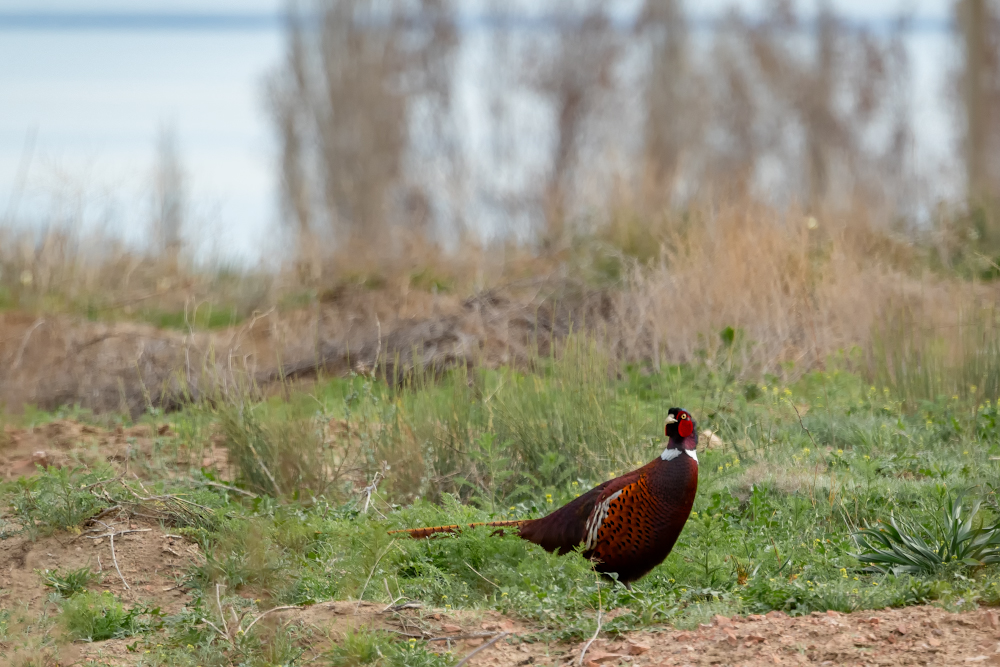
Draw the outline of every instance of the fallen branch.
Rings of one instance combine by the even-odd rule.
[[[32,334],[36,329],[45,323],[45,319],[38,319],[25,333],[21,344],[11,366],[11,369],[17,369],[20,365],[25,351]]]
[[[578,664],[582,667],[584,663],[584,659],[586,654],[593,642],[597,639],[602,627],[602,607],[600,583],[598,581],[598,591],[599,603],[597,619],[597,627],[592,637],[587,641],[582,650],[580,655]]]
[[[204,480],[203,483],[209,486],[215,487],[243,495],[252,498],[258,498],[258,495],[249,491],[235,487],[211,481]]]
[[[507,632],[503,632],[496,636],[488,642],[475,649],[463,658],[455,667],[462,667],[468,660],[481,651],[484,650],[510,634]]]
[[[291,609],[301,609],[304,607],[297,605],[286,605],[284,606],[274,607],[264,612],[255,618],[245,630],[242,630],[243,634],[247,634],[256,623],[264,617],[273,612]]]
[[[452,636],[439,637],[427,639],[426,642],[448,641],[452,641],[490,637],[494,636],[494,633],[490,632],[480,632],[476,633],[472,633]]]

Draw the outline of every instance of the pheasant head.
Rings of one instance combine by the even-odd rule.
[[[665,424],[665,435],[668,441],[666,447],[661,455],[662,460],[670,460],[685,453],[697,462],[697,426],[690,413],[682,408],[673,407],[669,409]]]

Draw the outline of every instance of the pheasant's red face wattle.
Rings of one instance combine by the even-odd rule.
[[[680,437],[685,438],[690,437],[693,433],[694,429],[693,422],[686,413],[680,413],[678,416],[678,433]]]
[[[676,425],[676,435],[683,439],[687,438],[693,435],[695,429],[694,422],[690,414],[683,410],[677,410],[676,415],[669,417],[665,429],[665,436],[671,438],[671,426]]]

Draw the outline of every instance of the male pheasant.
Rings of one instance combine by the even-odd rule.
[[[583,556],[595,561],[596,570],[605,574],[614,573],[626,586],[642,577],[665,559],[674,545],[689,516],[697,490],[698,473],[696,425],[689,412],[680,408],[670,408],[664,430],[668,441],[661,455],[641,468],[603,483],[543,518],[528,520],[475,523],[468,526],[512,527],[517,529],[520,537],[558,554],[564,554],[583,544]],[[416,539],[434,534],[454,532],[465,526],[452,525],[401,530]]]

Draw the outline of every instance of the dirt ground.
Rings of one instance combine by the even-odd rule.
[[[841,614],[836,612],[791,618],[779,612],[744,618],[717,618],[693,631],[661,626],[615,639],[600,637],[587,649],[584,666],[625,665],[630,667],[670,665],[1000,665],[1000,623],[996,609],[954,613],[927,606]],[[196,544],[151,522],[134,521],[112,512],[76,532],[64,532],[32,541],[22,533],[0,540],[0,609],[22,609],[33,614],[58,612],[39,574],[48,569],[91,568],[102,576],[93,589],[114,591],[128,606],[139,602],[174,614],[192,599],[182,580],[183,572],[204,560]],[[524,623],[489,612],[454,611],[422,607],[394,609],[377,604],[340,601],[274,612],[272,621],[300,623],[312,629],[315,640],[302,660],[315,656],[348,629],[361,626],[385,629],[427,641],[465,656],[480,648],[467,664],[502,667],[578,664],[583,644],[544,644],[521,640],[534,630]],[[50,466],[101,458],[115,463],[147,456],[157,437],[171,436],[165,428],[145,425],[129,429],[106,430],[61,420],[33,430],[6,429],[0,443],[0,468],[5,479],[31,473],[42,459]],[[69,645],[62,657],[62,665],[82,664],[89,660],[110,665],[134,665],[142,656],[127,650],[128,640]],[[203,463],[225,469],[225,456],[213,451]],[[114,550],[107,533],[115,530]],[[605,617],[622,612],[610,609]]]
[[[836,612],[793,618],[779,612],[745,618],[717,616],[711,623],[690,631],[661,626],[615,639],[600,637],[590,646],[584,659],[586,667],[625,665],[630,667],[670,665],[1000,665],[1000,623],[994,609],[952,614],[936,607],[925,606],[841,614]],[[47,569],[89,566],[103,574],[95,589],[113,591],[129,605],[141,602],[173,614],[191,599],[179,578],[187,567],[202,560],[196,545],[151,525],[108,523],[118,530],[137,530],[116,538],[114,559],[103,526],[76,534],[63,533],[32,542],[20,535],[0,542],[0,608],[26,607],[36,613],[56,610],[38,573]],[[492,613],[419,608],[393,610],[370,602],[333,602],[275,612],[273,621],[301,623],[313,629],[317,641],[305,654],[315,656],[350,628],[365,627],[385,629],[423,639],[464,656],[484,646],[467,664],[500,667],[577,664],[583,645],[529,643],[519,639],[532,633],[530,625]],[[126,649],[132,639],[73,645],[63,655],[66,664],[82,664],[89,660],[110,665],[136,665],[141,656]],[[505,632],[494,644],[483,646]]]

